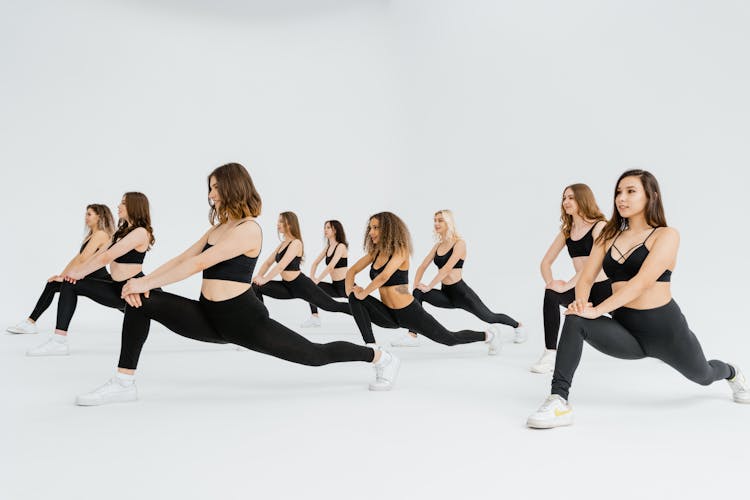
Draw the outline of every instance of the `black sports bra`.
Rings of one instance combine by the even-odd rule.
[[[388,286],[405,285],[409,283],[408,278],[408,270],[403,270],[397,269],[391,276],[382,286]],[[384,269],[387,265],[391,258],[389,257],[388,261],[379,269],[375,269],[374,266],[378,256],[376,255],[371,266],[369,274],[371,280],[374,280],[377,276],[381,274]]]
[[[440,269],[445,266],[450,259],[452,255],[455,244],[449,249],[449,251],[442,255],[437,254],[437,248],[433,259],[433,263]],[[461,269],[464,263],[464,259],[459,259],[453,267],[455,269]]]
[[[589,256],[593,247],[594,242],[593,233],[594,229],[600,221],[596,221],[585,235],[578,240],[574,240],[569,236],[565,241],[570,258]]]
[[[282,271],[300,271],[300,265],[302,258],[301,256],[295,256],[289,263]],[[291,243],[291,242],[285,246],[284,249],[277,253],[275,257],[275,261],[276,263],[280,262],[288,249]]]
[[[654,232],[658,228],[653,228],[644,241],[623,253],[614,245],[621,232],[618,234],[606,254],[602,263],[602,267],[605,273],[613,283],[618,282],[628,281],[637,275],[649,252],[645,245],[646,241]],[[662,275],[655,281],[660,282],[670,282],[672,271],[666,269]],[[624,262],[620,263],[612,257],[612,249],[617,250],[621,258],[625,258]]]
[[[145,258],[146,252],[139,252],[134,248],[128,252],[115,259],[114,258],[114,262],[124,264],[142,264]],[[111,248],[116,242],[113,241],[108,248]]]
[[[334,267],[334,269],[348,267],[348,261],[347,257],[341,257]],[[337,243],[337,244],[330,256],[326,253],[325,261],[326,265],[330,264],[331,260],[332,260],[335,253],[336,249],[341,243]]]
[[[252,277],[258,257],[249,257],[243,254],[241,254],[230,259],[218,263],[208,268],[204,269],[202,275],[203,279],[214,279],[246,283],[250,284],[252,281]],[[213,246],[206,242],[203,251]]]

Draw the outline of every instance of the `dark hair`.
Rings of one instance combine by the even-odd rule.
[[[661,194],[658,182],[654,176],[650,172],[638,169],[625,171],[619,178],[615,187],[613,203],[613,212],[612,216],[605,226],[598,238],[596,243],[606,241],[614,237],[618,232],[627,227],[627,220],[620,215],[617,209],[616,200],[619,189],[619,185],[622,180],[627,177],[639,177],[642,184],[648,200],[645,210],[645,217],[646,223],[652,227],[666,227],[667,223],[663,207]]]
[[[256,217],[260,215],[262,206],[261,198],[247,170],[240,163],[229,163],[212,170],[207,179],[209,193],[211,189],[211,178],[215,177],[219,196],[221,201],[219,211],[210,201],[209,222],[215,226],[217,219],[220,224],[225,223],[231,218],[240,219],[251,216]]]
[[[343,243],[348,249],[348,243],[343,226],[340,221],[336,220],[328,220],[323,224],[329,224],[333,230],[335,239],[338,243]]]
[[[583,219],[589,221],[602,221],[606,219],[597,204],[593,193],[587,184],[580,183],[576,183],[565,187],[563,191],[563,202],[564,200],[564,194],[569,188],[573,193],[574,198],[578,206],[578,210]],[[572,226],[573,216],[566,213],[561,202],[561,230],[565,238],[570,237],[570,233]]]
[[[412,246],[411,237],[408,229],[404,222],[397,216],[390,212],[381,212],[371,216],[368,220],[364,238],[364,248],[367,253],[372,256],[381,253],[391,256],[397,253],[406,252],[410,256],[412,252]],[[375,219],[380,223],[380,236],[377,246],[369,236],[370,220]]]
[[[113,236],[112,241],[116,242],[123,238],[133,230],[139,227],[146,229],[149,234],[149,248],[154,244],[155,240],[151,224],[149,202],[145,194],[138,192],[126,192],[124,195],[124,203],[130,222],[124,219],[119,219],[117,229]]]
[[[114,219],[112,213],[107,205],[101,204],[89,204],[85,209],[90,210],[98,216],[99,220],[98,219],[97,229],[106,232],[109,237],[112,237],[115,231]],[[90,229],[84,239],[88,238],[93,234],[93,230]]]

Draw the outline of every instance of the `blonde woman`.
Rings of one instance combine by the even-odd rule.
[[[13,326],[7,328],[8,332],[16,334],[30,334],[38,332],[36,325],[37,320],[50,306],[56,293],[59,293],[64,280],[63,277],[72,269],[90,258],[103,246],[110,240],[114,232],[114,221],[111,211],[105,204],[91,204],[86,207],[85,222],[88,231],[78,252],[60,273],[50,277],[32,312],[27,319]],[[110,277],[105,267],[101,267],[90,274],[91,278],[109,279]]]
[[[462,270],[467,254],[466,241],[457,233],[454,217],[450,210],[440,210],[433,215],[434,230],[437,241],[417,270],[415,280],[413,295],[418,303],[426,302],[436,307],[451,309],[462,309],[471,313],[480,319],[492,325],[494,333],[499,333],[497,324],[509,325],[515,329],[514,343],[523,343],[526,339],[526,334],[521,324],[507,315],[493,312],[489,309],[463,279]],[[416,333],[409,332],[390,344],[394,346],[415,346],[419,343]],[[421,281],[431,262],[439,269],[434,278],[426,285]],[[434,288],[438,283],[442,284],[440,289]]]
[[[566,308],[575,300],[575,287],[594,244],[605,224],[605,219],[596,202],[593,192],[586,184],[577,183],[568,186],[564,189],[561,202],[560,231],[547,251],[541,263],[541,273],[546,285],[543,307],[543,320],[545,336],[545,349],[540,358],[530,369],[534,373],[551,373],[555,364],[558,334],[560,326],[560,306]],[[560,253],[566,246],[576,273],[567,281],[555,279],[552,272],[552,265]],[[591,290],[590,300],[594,305],[598,305],[612,294],[611,283],[604,272],[600,271],[597,275]]]
[[[449,346],[477,342],[487,342],[490,356],[497,354],[499,346],[499,336],[492,331],[485,332],[466,330],[455,332],[449,331],[421,307],[408,290],[408,278],[409,260],[412,248],[410,235],[406,226],[400,218],[391,212],[381,212],[370,217],[365,236],[364,246],[366,254],[353,265],[347,273],[345,283],[353,316],[365,342],[370,345],[376,343],[372,328],[373,323],[384,328],[405,328],[427,337],[436,342]],[[371,281],[366,287],[355,286],[354,281],[357,274],[369,265]],[[382,302],[369,294],[378,289]]]

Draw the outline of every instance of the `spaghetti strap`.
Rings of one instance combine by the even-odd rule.
[[[642,243],[644,246],[646,242],[656,230],[657,228],[658,230],[658,226],[656,227],[654,227],[650,233],[647,236]]]

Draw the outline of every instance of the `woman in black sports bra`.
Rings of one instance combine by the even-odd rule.
[[[540,266],[542,276],[545,283],[545,292],[543,306],[543,319],[545,342],[545,349],[540,358],[530,369],[533,373],[550,373],[554,367],[560,323],[560,306],[567,308],[575,299],[575,286],[596,239],[602,231],[606,221],[597,204],[593,192],[586,184],[578,183],[567,186],[563,192],[560,210],[561,229],[544,256]],[[565,246],[572,261],[575,273],[568,281],[554,279],[552,265]],[[611,295],[611,284],[602,270],[596,277],[590,293],[590,301],[596,306]]]
[[[313,343],[270,318],[267,310],[251,289],[252,274],[262,247],[261,227],[254,221],[261,211],[261,199],[246,169],[241,164],[231,163],[217,168],[208,177],[211,228],[193,245],[146,276],[128,281],[122,292],[128,305],[123,321],[121,350],[116,375],[102,386],[77,398],[77,404],[87,406],[136,400],[137,396],[134,376],[141,352],[148,336],[151,321],[155,320],[179,335],[204,342],[238,344],[253,350],[292,362],[312,366],[353,361],[374,363],[378,379],[369,386],[371,390],[391,389],[399,366],[398,359],[385,351],[346,342]],[[159,287],[181,281],[201,271],[203,275],[200,300],[193,300],[163,291]]]
[[[52,276],[48,279],[45,287],[32,312],[27,319],[14,326],[6,328],[8,332],[16,334],[37,333],[36,322],[52,303],[55,294],[59,292],[64,281],[64,277],[70,269],[87,260],[102,246],[110,240],[114,231],[114,222],[111,210],[104,204],[91,204],[86,207],[85,221],[88,231],[82,243],[79,251],[65,267],[61,273]],[[102,267],[94,271],[90,276],[101,279],[109,277],[106,268]]]
[[[641,169],[624,172],[617,182],[613,215],[597,239],[576,286],[576,299],[568,308],[560,339],[550,395],[537,412],[531,415],[527,421],[529,427],[546,428],[572,424],[572,410],[567,400],[574,373],[579,363],[584,341],[603,353],[622,359],[656,358],[673,367],[690,380],[705,386],[726,378],[732,390],[734,402],[750,404],[750,388],[738,368],[718,360],[707,361],[698,341],[671,295],[670,281],[677,257],[680,236],[676,230],[667,226],[658,183],[652,174]],[[587,299],[595,278],[602,268],[612,281],[613,295],[597,306],[593,306]]]
[[[129,192],[124,194],[118,207],[118,226],[109,246],[104,245],[86,261],[78,264],[67,271],[60,289],[57,311],[57,320],[54,334],[45,342],[27,351],[27,356],[69,355],[67,333],[76,308],[78,296],[85,296],[104,306],[124,310],[125,304],[121,297],[121,290],[124,282],[133,277],[141,275],[142,265],[146,252],[154,242],[148,199],[144,194],[137,192]],[[99,270],[108,265],[110,269],[109,275],[101,275]]]
[[[495,334],[500,334],[496,324],[508,325],[515,329],[514,342],[521,343],[527,340],[522,325],[512,318],[504,314],[492,312],[463,279],[462,270],[466,255],[466,243],[457,232],[453,215],[450,210],[440,210],[433,215],[434,231],[437,241],[416,271],[413,296],[420,305],[425,301],[436,307],[451,309],[462,309],[471,313],[489,324]],[[418,346],[418,338],[413,332],[407,332],[390,344],[394,346]],[[426,270],[432,262],[439,269],[436,275],[426,286],[421,280]],[[440,289],[434,288],[438,283],[442,284]]]
[[[345,278],[348,267],[348,244],[343,226],[339,220],[329,220],[324,223],[324,236],[328,244],[310,266],[310,278],[327,296],[346,298],[345,283]],[[310,302],[311,317],[300,325],[304,327],[318,327],[322,325],[318,313],[318,307]],[[316,275],[317,267],[323,259],[326,265],[320,274]],[[331,283],[321,281],[328,275],[331,275]]]
[[[293,212],[282,212],[279,216],[277,224],[277,232],[284,237],[280,244],[262,265],[253,281],[253,290],[262,303],[264,295],[281,300],[296,299],[302,299],[326,311],[350,314],[349,304],[336,301],[322,290],[308,277],[300,271],[300,264],[304,254],[304,248],[298,218]],[[281,275],[281,281],[270,281],[277,275]]]
[[[489,354],[494,355],[499,347],[499,336],[489,330],[485,332],[465,330],[454,332],[448,330],[423,309],[417,300],[409,293],[408,284],[409,259],[412,249],[411,238],[407,227],[399,217],[390,212],[381,212],[370,217],[364,240],[366,255],[357,261],[346,274],[346,287],[353,316],[365,342],[369,344],[375,344],[375,339],[372,329],[372,323],[384,328],[407,328],[436,342],[449,346],[477,342],[487,342],[489,346]],[[370,283],[364,288],[355,285],[354,281],[357,274],[370,265]],[[379,291],[381,301],[370,295],[375,289]]]

